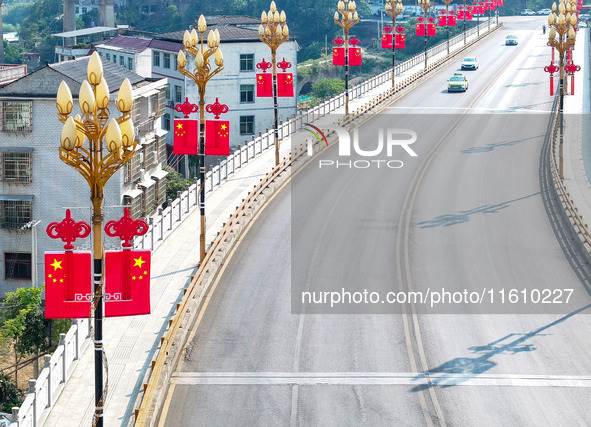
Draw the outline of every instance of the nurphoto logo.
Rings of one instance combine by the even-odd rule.
[[[357,128],[353,130],[352,135],[343,127],[335,125],[325,125],[323,130],[333,130],[338,136],[338,151],[339,159],[334,160],[326,159],[319,160],[319,167],[346,168],[352,169],[383,168],[399,169],[405,164],[400,160],[391,158],[397,153],[401,153],[400,148],[409,156],[416,157],[416,152],[409,146],[417,141],[417,134],[414,130],[397,128],[377,128],[377,138],[373,141],[369,138],[364,139],[360,144],[359,132]],[[328,142],[324,132],[320,128],[307,123],[305,130],[313,134],[321,145],[328,147]],[[309,157],[313,155],[313,141],[307,138],[307,149]],[[351,160],[353,155],[363,159]]]

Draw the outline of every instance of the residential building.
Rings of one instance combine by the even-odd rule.
[[[0,86],[8,84],[26,75],[27,73],[27,66],[21,64],[17,65],[7,64],[0,64]]]
[[[79,173],[59,159],[60,137],[63,125],[57,118],[56,93],[62,79],[68,84],[74,97],[74,114],[80,113],[77,98],[81,85],[85,78],[89,57],[49,65],[0,88],[0,295],[25,285],[30,285],[33,276],[38,277],[37,285],[44,282],[43,255],[44,251],[61,250],[63,244],[48,237],[45,231],[49,223],[65,218],[65,209],[70,208],[75,221],[91,222],[90,191],[87,183]],[[122,81],[127,77],[132,84],[134,101],[132,118],[136,132],[137,150],[133,160],[113,175],[105,186],[104,213],[105,221],[121,218],[123,205],[129,206],[133,217],[147,216],[154,212],[166,197],[165,172],[160,168],[166,159],[165,133],[159,128],[164,109],[166,79],[144,78],[109,61],[103,61],[104,75],[114,100]],[[37,229],[36,254],[31,250],[33,229]],[[119,117],[120,113],[112,102],[109,109],[113,118]],[[118,241],[106,240],[106,248],[118,248]],[[89,238],[77,242],[90,249]]]

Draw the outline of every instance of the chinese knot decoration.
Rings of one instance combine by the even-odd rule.
[[[554,96],[554,80],[553,78],[555,73],[559,71],[559,66],[558,66],[552,62],[551,62],[549,66],[544,66],[544,71],[550,73],[550,96]]]
[[[256,64],[256,68],[261,70],[264,72],[265,72],[272,67],[272,63],[270,62],[266,62],[264,58],[263,58],[262,62]]]
[[[182,103],[176,104],[175,109],[176,111],[181,113],[184,114],[184,118],[189,118],[189,114],[194,113],[198,111],[198,106],[199,105],[190,103],[187,97],[184,103]]]
[[[283,70],[283,72],[276,73],[277,91],[277,97],[294,97],[293,77],[293,73],[285,73],[286,69],[291,67],[291,63],[287,62],[284,57],[282,61],[277,63],[277,67]],[[272,67],[272,63],[268,62],[267,63],[263,57],[263,61],[257,64],[256,67],[264,72],[256,74],[257,88],[257,97],[273,97],[273,76],[270,74],[266,74],[266,70]]]
[[[69,250],[73,250],[75,246],[71,243],[80,238],[85,238],[90,234],[91,228],[89,224],[83,221],[77,222],[72,219],[71,212],[68,208],[66,211],[66,218],[60,222],[53,222],[49,224],[46,230],[49,237],[56,239],[59,238],[66,243],[64,249]]]
[[[108,221],[105,226],[105,233],[111,237],[119,237],[122,241],[122,248],[129,248],[133,246],[132,241],[135,236],[140,236],[146,234],[149,227],[145,220],[140,219],[134,220],[129,214],[129,208],[124,207],[124,216],[117,221]]]
[[[571,95],[574,95],[574,82],[575,84],[574,73],[581,70],[579,69],[581,69],[580,65],[576,65],[571,60],[571,62],[564,66],[565,72],[567,72],[567,74],[571,76]]]
[[[220,104],[218,99],[217,97],[215,103],[206,105],[206,111],[209,113],[213,114],[215,119],[219,119],[221,114],[227,113],[229,110],[228,106],[225,104]]]
[[[345,40],[341,39],[340,36],[332,42],[339,47],[333,47],[333,65],[338,66],[344,66],[348,64],[350,66],[360,66],[362,62],[361,51],[360,47],[355,47],[362,42],[353,36],[348,40],[349,45],[354,47],[348,47],[348,55],[346,55],[345,48],[341,46],[345,44]]]

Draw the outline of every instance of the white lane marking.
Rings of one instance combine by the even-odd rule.
[[[460,374],[445,374],[433,373],[429,375],[408,373],[354,372],[327,372],[323,373],[309,372],[221,372],[213,373],[191,372],[176,373],[172,375],[171,383],[178,385],[416,385],[435,385],[502,386],[539,387],[558,387],[587,388],[591,387],[591,376],[561,375],[530,375],[508,374],[484,374],[480,375]]]
[[[385,110],[398,110],[402,111],[407,110],[441,111],[443,111],[453,114],[460,113],[466,111],[475,112],[473,113],[500,114],[514,113],[516,112],[534,114],[546,114],[551,113],[551,110],[540,110],[538,109],[534,110],[527,108],[484,108],[462,107],[420,107],[389,107]]]

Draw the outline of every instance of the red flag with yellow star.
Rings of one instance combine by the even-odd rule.
[[[394,44],[395,49],[405,49],[405,34],[396,34],[395,37],[395,46]]]
[[[273,97],[272,77],[272,73],[256,73],[257,89],[257,97]]]
[[[45,252],[45,318],[49,319],[58,318],[86,318],[90,314],[92,295],[92,253],[87,251],[68,251],[64,252]]]
[[[280,97],[294,97],[293,73],[277,73],[277,77],[278,95]]]
[[[392,34],[383,33],[382,36],[381,43],[381,47],[383,48],[387,48],[391,49],[392,48],[392,44],[393,36]]]
[[[150,272],[151,252],[147,250],[125,250],[121,251],[105,251],[105,280],[104,285],[105,317],[136,315],[150,313]]]
[[[333,65],[336,66],[344,66],[345,64],[345,48],[343,47],[334,47],[332,48],[333,54]]]
[[[198,136],[198,121],[193,119],[174,119],[174,137],[173,154],[197,154]]]
[[[361,66],[362,62],[361,49],[356,47],[353,47],[349,48],[349,65],[352,66]]]
[[[205,155],[212,155],[227,156],[230,154],[229,131],[229,121],[207,120],[205,127],[206,131],[205,148]]]

